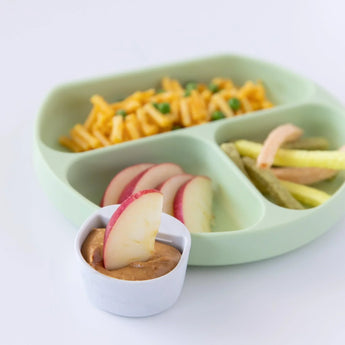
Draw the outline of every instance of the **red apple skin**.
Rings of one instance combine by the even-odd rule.
[[[106,260],[105,255],[104,255],[107,244],[108,237],[114,226],[120,216],[129,205],[135,200],[146,194],[153,193],[157,193],[162,194],[162,193],[155,189],[149,189],[147,190],[143,190],[131,195],[123,202],[121,204],[116,210],[113,214],[108,223],[106,227],[104,238],[103,247],[103,255],[104,265],[106,268]]]
[[[180,187],[175,196],[173,207],[174,217],[181,221],[184,225],[185,224],[184,220],[183,209],[183,198],[185,190],[190,180],[186,182]]]
[[[164,212],[173,216],[174,216],[174,212],[173,208],[174,201],[176,194],[180,188],[180,187],[193,178],[193,175],[189,174],[179,174],[169,178],[157,187],[157,189],[163,193],[164,200],[163,203],[163,212]]]
[[[108,185],[103,195],[100,205],[102,207],[107,206],[112,204],[116,204],[119,202],[119,198],[122,192],[129,182],[136,176],[154,165],[153,163],[139,163],[141,164],[136,164],[128,167],[122,170],[115,175]],[[112,190],[116,188],[116,191]],[[114,193],[116,195],[110,195]]]
[[[182,169],[179,165],[172,163],[160,163],[162,164],[157,164],[150,168],[144,171],[140,174],[130,181],[121,194],[119,201],[121,203],[133,193],[137,192],[136,189],[138,185],[143,179],[151,174],[154,169],[166,168],[168,171],[172,169],[174,170],[173,174],[168,172],[166,175],[161,175],[159,180],[153,181],[150,186],[146,186],[142,189],[150,189],[155,188],[163,182],[168,178],[177,174],[183,173]]]
[[[184,199],[185,193],[188,188],[189,184],[194,182],[194,180],[198,178],[202,178],[207,179],[211,181],[210,177],[204,176],[194,176],[193,178],[182,185],[177,192],[174,201],[174,206],[173,204],[174,212],[174,217],[181,221],[183,224],[187,224],[186,223],[184,216]]]

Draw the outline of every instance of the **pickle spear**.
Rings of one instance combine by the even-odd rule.
[[[249,178],[249,177],[246,170],[240,155],[236,148],[235,144],[231,142],[227,143],[225,143],[221,144],[221,148],[226,154],[241,171]]]
[[[277,205],[291,209],[304,209],[301,203],[296,200],[290,193],[281,183],[277,177],[269,170],[260,168],[256,166],[256,161],[249,157],[243,157],[242,159],[245,167],[251,180],[257,188]]]

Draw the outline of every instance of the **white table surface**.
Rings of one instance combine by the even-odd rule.
[[[1,229],[0,242],[1,281],[0,286],[0,344],[182,344],[333,344],[345,344],[345,219],[341,221],[323,236],[303,248],[276,258],[256,263],[214,268],[188,268],[184,289],[178,303],[170,310],[154,317],[143,319],[120,318],[97,310],[89,304],[78,273],[73,250],[73,241],[76,230],[51,204],[34,175],[31,158],[33,125],[38,108],[51,87],[67,81],[114,73],[221,52],[233,52],[255,56],[280,64],[310,78],[328,89],[345,103],[345,79],[344,70],[345,54],[343,13],[345,9],[341,1],[288,1],[285,5],[278,1],[174,1],[62,1],[50,2],[39,1],[1,0],[0,5],[0,87],[1,103],[0,150],[2,157],[0,176]]]

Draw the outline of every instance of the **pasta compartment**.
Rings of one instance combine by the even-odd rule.
[[[110,103],[115,102],[139,90],[144,91],[160,87],[161,80],[166,76],[176,79],[182,84],[193,81],[207,84],[216,77],[230,78],[238,86],[242,85],[247,81],[262,82],[264,86],[269,100],[278,107],[298,103],[307,99],[315,92],[315,87],[311,82],[284,69],[258,60],[232,55],[225,55],[201,59],[183,63],[163,66],[135,72],[63,85],[52,91],[41,108],[37,129],[40,141],[45,145],[57,151],[68,151],[58,142],[60,137],[69,134],[71,129],[78,123],[84,124],[92,107],[89,99],[96,94],[100,95]],[[103,143],[104,139],[97,132],[95,136]],[[154,129],[146,128],[147,133]],[[252,112],[253,115],[262,111]],[[206,122],[203,126],[209,126]]]

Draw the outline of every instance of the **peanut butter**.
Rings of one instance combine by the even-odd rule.
[[[146,280],[156,278],[166,274],[172,270],[177,264],[181,256],[179,250],[172,246],[156,241],[155,240],[154,254],[150,259],[144,262],[134,262],[125,267],[114,270],[108,270],[104,268],[103,259],[103,245],[105,229],[103,228],[98,228],[91,231],[81,247],[81,252],[85,260],[95,269],[101,273],[114,278],[126,280]]]

